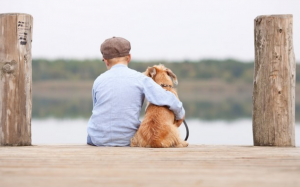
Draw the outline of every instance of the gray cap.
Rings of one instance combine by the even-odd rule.
[[[102,54],[104,59],[110,59],[118,57],[128,56],[131,49],[131,46],[129,41],[123,38],[119,37],[111,37],[113,38],[106,39],[101,45],[100,50]]]

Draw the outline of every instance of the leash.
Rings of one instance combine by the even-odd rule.
[[[183,122],[185,126],[186,130],[186,134],[185,141],[187,141],[189,136],[189,129],[187,124],[185,120],[183,120]]]

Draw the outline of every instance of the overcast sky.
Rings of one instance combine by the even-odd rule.
[[[32,15],[34,19],[33,34],[33,44],[32,53],[34,58],[40,57],[53,59],[58,58],[101,58],[100,45],[105,39],[114,36],[120,36],[130,40],[132,48],[131,53],[134,60],[194,60],[206,58],[234,58],[247,61],[254,59],[254,19],[259,15],[282,14],[294,14],[294,51],[296,55],[300,55],[300,0],[175,0],[84,0],[53,0],[49,1],[33,0],[0,0],[0,13],[27,13]]]

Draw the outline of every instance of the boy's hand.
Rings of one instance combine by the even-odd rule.
[[[185,117],[184,115],[183,119],[177,120],[175,120],[175,123],[178,128],[182,123],[185,118]]]

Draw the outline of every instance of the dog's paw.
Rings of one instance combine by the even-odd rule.
[[[190,144],[186,141],[183,141],[182,143],[183,147],[186,147]]]
[[[183,141],[176,146],[175,147],[179,148],[186,147],[190,144],[189,143],[185,141]]]

